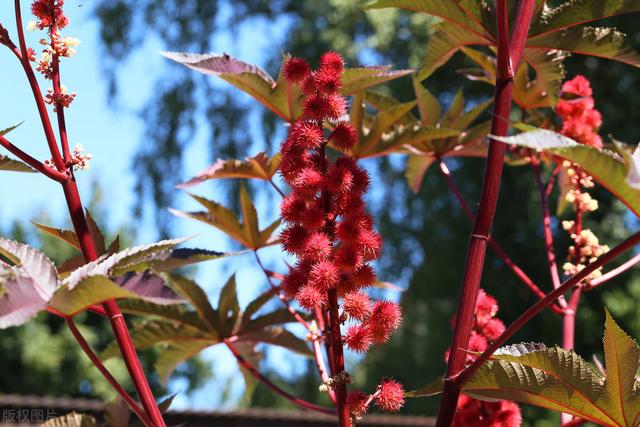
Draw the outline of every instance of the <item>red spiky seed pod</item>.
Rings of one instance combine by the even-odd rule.
[[[361,353],[365,352],[372,346],[372,334],[368,324],[355,324],[349,327],[344,337],[344,341],[348,348],[354,352]]]
[[[313,195],[322,190],[324,179],[322,174],[316,168],[310,167],[306,167],[301,169],[294,180],[292,186],[297,194],[304,195]]]
[[[322,128],[316,123],[305,121],[299,121],[292,124],[290,132],[291,137],[301,148],[308,149],[318,149],[323,144],[324,138],[324,134]]]
[[[302,81],[310,74],[311,70],[309,63],[305,60],[301,58],[296,57],[292,57],[287,59],[284,65],[283,72],[285,77],[289,82],[294,83],[298,83]]]
[[[349,409],[349,412],[357,416],[360,416],[366,413],[368,409],[367,403],[370,395],[358,390],[354,390],[350,391],[346,399],[346,404]]]
[[[321,56],[320,61],[320,70],[327,72],[331,72],[335,74],[341,74],[344,70],[344,60],[341,55],[335,52],[327,52]]]
[[[308,231],[303,227],[299,225],[291,225],[283,230],[280,235],[283,249],[290,254],[299,254],[304,252],[307,247],[307,241],[309,237]]]
[[[349,151],[353,147],[357,140],[357,132],[350,123],[346,122],[340,122],[334,129],[331,134],[329,138],[335,148],[342,151]]]
[[[364,287],[372,285],[376,282],[377,278],[375,271],[372,266],[368,264],[364,264],[359,268],[353,271],[351,278],[355,285],[359,287]]]
[[[329,70],[321,69],[318,72],[314,73],[313,77],[315,81],[315,86],[317,90],[327,95],[333,94],[339,92],[341,88],[341,81],[340,76],[341,75]]]
[[[309,276],[309,283],[324,292],[335,287],[340,282],[340,273],[337,267],[330,261],[320,261],[312,266]]]
[[[291,194],[284,197],[281,202],[280,205],[281,214],[283,219],[288,222],[300,222],[302,218],[304,210],[306,209],[306,202],[300,197],[296,194]]]
[[[376,302],[371,315],[368,320],[371,330],[374,343],[379,344],[386,343],[393,331],[399,327],[402,319],[402,315],[400,307],[398,304],[391,301],[384,300]]]
[[[303,103],[303,113],[306,118],[313,120],[321,121],[328,116],[331,107],[327,97],[318,93],[314,93],[306,98]]]
[[[377,406],[381,409],[388,412],[398,412],[404,405],[405,400],[404,397],[404,388],[398,381],[391,379],[386,379],[378,386],[378,390],[374,399]]]
[[[325,114],[326,117],[332,120],[337,120],[345,116],[347,109],[347,103],[345,98],[339,94],[332,94],[327,96],[326,95]]]
[[[303,251],[303,257],[308,260],[313,261],[319,261],[327,259],[331,254],[333,249],[331,240],[325,233],[319,232],[313,232],[307,237]]]
[[[379,234],[371,230],[365,229],[360,231],[357,241],[357,245],[360,247],[361,253],[363,257],[366,261],[370,261],[378,258],[382,249],[382,239]]]
[[[358,247],[354,245],[347,244],[343,244],[338,247],[335,253],[335,261],[336,265],[340,267],[344,272],[350,272],[359,268],[363,265],[363,258],[361,253]]]
[[[496,318],[492,318],[485,323],[482,328],[482,332],[489,340],[493,341],[497,339],[505,330],[505,325],[501,320]]]
[[[345,313],[352,319],[362,321],[366,319],[370,315],[372,308],[372,303],[370,298],[366,293],[359,291],[352,291],[345,294],[343,298],[343,308]]]
[[[307,284],[300,288],[296,295],[296,299],[301,306],[306,309],[310,311],[314,311],[317,309],[321,309],[325,307],[327,302],[327,298],[326,293],[321,291],[314,286]]]
[[[287,297],[291,299],[294,299],[302,286],[304,286],[307,282],[307,274],[302,271],[298,268],[292,268],[287,275],[286,274],[280,284],[281,288]]]

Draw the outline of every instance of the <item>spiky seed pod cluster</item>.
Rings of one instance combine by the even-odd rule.
[[[279,170],[283,179],[293,190],[281,202],[281,214],[286,226],[280,236],[284,250],[298,259],[280,285],[288,297],[294,299],[304,308],[312,312],[328,309],[328,291],[335,290],[341,300],[341,321],[350,325],[344,337],[345,344],[354,351],[364,352],[373,344],[385,343],[401,321],[400,305],[390,301],[372,301],[363,290],[376,282],[376,274],[370,263],[378,258],[382,249],[382,239],[374,229],[372,217],[366,212],[363,198],[370,185],[370,176],[349,154],[357,139],[357,132],[346,119],[348,104],[340,92],[344,61],[339,54],[328,52],[321,57],[319,67],[315,70],[302,58],[289,58],[284,65],[283,74],[290,83],[299,85],[303,94],[303,112],[301,117],[291,124],[287,138],[282,144]],[[398,398],[389,391],[383,407],[399,409]],[[329,159],[325,150],[330,144],[339,154]]]

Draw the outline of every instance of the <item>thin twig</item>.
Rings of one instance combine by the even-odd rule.
[[[279,387],[262,374],[249,362],[245,359],[235,347],[234,345],[226,340],[224,340],[225,345],[228,347],[240,365],[265,385],[277,394],[297,405],[303,408],[330,415],[336,415],[336,411],[333,409],[317,405],[292,395]]]
[[[64,182],[67,178],[66,174],[49,167],[40,161],[34,158],[14,145],[8,140],[4,136],[0,135],[0,145],[2,146],[17,157],[39,172],[51,179],[58,182]]]
[[[621,265],[602,275],[602,276],[591,281],[589,285],[585,290],[589,290],[601,285],[605,283],[623,273],[630,269],[640,262],[640,252],[626,262]]]
[[[140,419],[146,426],[153,427],[154,425],[149,419],[142,408],[139,405],[124,389],[108,370],[104,364],[91,348],[89,344],[76,326],[72,318],[68,316],[63,316],[70,331],[88,358],[114,389],[125,401],[131,409]]]

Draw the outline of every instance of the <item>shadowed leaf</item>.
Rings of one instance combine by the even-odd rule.
[[[264,153],[260,153],[253,157],[248,157],[243,160],[225,160],[219,159],[211,166],[201,172],[186,182],[176,186],[183,189],[191,187],[201,183],[207,180],[216,179],[241,178],[250,178],[270,181],[277,171],[280,159],[279,153],[271,159]]]

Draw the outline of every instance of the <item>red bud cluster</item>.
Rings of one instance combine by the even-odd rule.
[[[465,427],[469,426],[484,427],[517,427],[521,425],[522,419],[519,406],[515,403],[510,401],[502,401],[487,403],[465,396],[461,395],[458,402],[457,411],[453,423],[453,427]],[[495,317],[499,308],[496,299],[480,289],[477,298],[474,323],[468,347],[469,352],[465,358],[468,365],[477,358],[477,354],[483,352],[491,342],[500,336],[505,331],[505,325],[501,320]],[[448,359],[449,351],[445,355],[445,359]]]
[[[344,61],[340,55],[331,52],[322,55],[318,70],[312,70],[307,62],[299,58],[289,58],[285,64],[283,74],[290,83],[299,85],[304,96],[302,116],[291,124],[288,136],[282,144],[280,170],[283,180],[291,186],[292,192],[282,200],[281,213],[286,226],[280,236],[284,250],[297,257],[297,263],[283,279],[282,288],[288,297],[294,299],[304,308],[313,312],[330,310],[329,292],[336,291],[342,302],[340,321],[351,323],[342,341],[353,351],[364,352],[373,344],[385,343],[401,321],[400,305],[390,301],[374,301],[362,290],[376,282],[376,274],[369,263],[379,257],[382,249],[382,237],[374,231],[372,218],[366,211],[363,197],[370,185],[369,175],[349,154],[357,139],[357,132],[345,118],[348,109],[347,102],[340,92]],[[402,386],[394,381],[388,379],[380,385],[376,395],[376,402],[382,409],[398,411],[404,402]],[[373,398],[356,390],[349,398],[354,413],[363,413]],[[339,154],[334,158],[328,158],[326,150],[329,143]]]
[[[601,114],[594,107],[594,100],[592,96],[592,90],[589,82],[583,75],[578,75],[571,80],[567,81],[563,84],[562,92],[571,99],[562,99],[558,101],[556,108],[556,113],[563,119],[562,134],[575,140],[580,143],[598,148],[602,148],[602,139],[597,133],[597,129],[601,126],[602,122]]]

